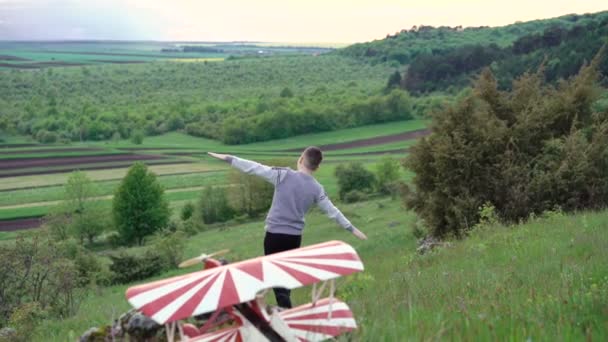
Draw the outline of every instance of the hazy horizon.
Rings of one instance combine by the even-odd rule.
[[[128,41],[183,42],[274,42],[281,43],[346,44],[381,39],[385,36],[416,25],[447,26],[503,26],[518,22],[558,17],[563,15],[599,12],[607,9],[606,1],[586,0],[574,2],[565,0],[531,2],[526,0],[502,1],[465,0],[457,2],[448,0],[408,1],[384,0],[334,0],[330,2],[321,0],[296,1],[260,0],[255,2],[244,0],[227,0],[209,5],[193,0],[174,0],[169,4],[162,0],[117,0],[95,1],[71,0],[0,0],[0,41]]]

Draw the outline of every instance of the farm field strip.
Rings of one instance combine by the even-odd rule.
[[[65,195],[65,190],[63,185],[46,187],[30,188],[0,192],[0,210],[10,206],[30,205],[46,203],[53,201],[59,201],[63,199]],[[225,184],[225,171],[211,171],[202,173],[179,175],[161,176],[157,177],[161,185],[168,191],[173,191],[176,189],[184,189],[209,185]],[[113,194],[120,183],[120,179],[97,181],[95,185],[95,195],[101,197]]]
[[[65,151],[57,150],[48,152],[39,150],[34,152],[24,151],[14,151],[0,152],[0,165],[5,161],[16,161],[30,159],[40,159],[63,158],[90,157],[98,157],[114,155],[135,155],[135,154],[128,152],[116,150],[110,150],[94,149],[92,148],[87,150],[71,149]]]
[[[40,167],[21,169],[15,169],[4,171],[0,171],[0,179],[10,177],[17,177],[20,175],[24,176],[39,175],[70,172],[77,170],[108,170],[128,167],[132,165],[134,160],[128,161],[116,162],[111,162],[87,164],[81,164],[47,167]],[[149,166],[152,165],[170,165],[192,162],[184,159],[158,159],[156,160],[140,160]]]
[[[121,153],[111,154],[103,154],[87,156],[76,155],[65,157],[48,157],[36,158],[32,157],[22,158],[16,158],[0,160],[0,168],[5,169],[20,169],[36,167],[65,166],[63,165],[85,164],[130,161],[138,161],[164,159],[166,156],[147,154],[127,154]]]
[[[65,147],[59,146],[51,145],[47,147],[39,146],[34,146],[13,148],[9,147],[0,147],[0,156],[4,155],[21,154],[19,153],[28,154],[44,153],[59,152],[82,152],[99,151],[103,151],[104,149],[97,147]]]
[[[65,184],[71,172],[63,172],[61,173],[53,173],[41,175],[16,176],[3,178],[0,178],[0,191],[4,191],[11,189],[32,188]],[[186,163],[175,161],[171,164],[158,165],[147,165],[151,171],[160,176],[165,175],[175,175],[197,173],[216,171],[228,168],[226,164],[221,162],[211,163]],[[87,175],[94,181],[100,181],[115,180],[123,178],[126,174],[130,165],[122,165],[112,169],[108,168],[100,170],[96,170],[86,171]]]
[[[426,120],[408,120],[395,122],[365,126],[311,134],[301,135],[289,138],[239,145],[227,145],[215,140],[190,136],[182,133],[173,132],[158,136],[146,137],[142,145],[136,145],[127,140],[108,143],[88,143],[83,146],[103,146],[118,149],[128,149],[132,151],[137,151],[141,149],[187,149],[208,151],[241,153],[246,151],[257,152],[283,152],[287,149],[299,149],[311,145],[315,146],[347,142],[425,129],[428,124]]]
[[[39,202],[27,203],[12,205],[0,206],[0,212],[3,211],[16,209],[37,207],[57,205],[64,200],[55,200],[53,201],[47,201]],[[194,186],[196,187],[178,188],[164,190],[166,194],[181,192],[199,191],[205,188],[205,186]],[[109,200],[113,198],[113,195],[105,195],[103,196],[97,196],[90,199],[92,201]]]

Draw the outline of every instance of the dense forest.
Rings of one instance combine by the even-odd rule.
[[[409,30],[405,29],[393,35],[387,35],[385,39],[377,40],[371,42],[355,44],[335,52],[337,54],[365,60],[373,64],[389,62],[394,66],[410,64],[420,55],[438,54],[465,46],[480,45],[486,46],[493,45],[500,47],[508,47],[521,37],[541,33],[551,27],[558,27],[565,30],[569,30],[575,26],[584,26],[592,22],[599,22],[608,17],[608,11],[593,14],[577,15],[568,15],[556,18],[517,23],[501,27],[450,27],[446,26],[436,27],[422,25],[413,27]]]
[[[0,80],[0,119],[4,128],[19,134],[31,135],[43,142],[116,139],[130,137],[134,131],[143,130],[146,135],[154,135],[184,128],[190,134],[218,139],[230,143],[237,143],[269,139],[291,135],[360,125],[410,117],[411,100],[405,92],[384,93],[385,81],[391,71],[386,65],[373,66],[350,59],[336,56],[310,56],[282,57],[231,60],[222,62],[191,63],[160,62],[137,65],[113,65],[50,69],[33,71],[3,71]]]
[[[608,41],[608,11],[594,14],[570,15],[552,19],[535,21],[494,28],[483,27],[479,28],[443,27],[436,28],[428,26],[415,27],[382,40],[352,46],[339,51],[338,53],[374,63],[386,62],[400,69],[402,64],[407,64],[406,71],[399,75],[393,74],[389,79],[389,86],[400,87],[415,95],[425,94],[438,91],[454,94],[471,84],[471,79],[484,67],[490,66],[502,89],[510,88],[512,80],[527,71],[534,70],[543,65],[545,78],[550,82],[562,79],[566,79],[576,74],[585,62],[591,60],[600,47]],[[608,58],[600,62],[599,73],[604,77],[608,74]],[[606,80],[600,82],[605,85]]]

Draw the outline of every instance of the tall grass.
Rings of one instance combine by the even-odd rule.
[[[570,216],[554,215],[514,227],[496,226],[478,230],[468,240],[451,242],[451,246],[437,249],[426,255],[418,255],[415,251],[416,243],[410,229],[415,219],[412,213],[402,211],[398,202],[378,200],[341,207],[357,226],[368,234],[369,241],[358,241],[316,211],[309,215],[304,238],[304,245],[335,239],[347,241],[356,248],[365,264],[365,272],[339,280],[337,295],[349,303],[355,314],[360,327],[350,338],[357,341],[461,340],[564,341],[591,339],[599,341],[608,339],[608,236],[607,232],[608,212],[578,214]],[[75,338],[91,326],[106,324],[129,308],[124,296],[127,286],[114,286],[90,292],[81,305],[78,315],[63,320],[57,317],[46,320],[36,331],[36,341],[62,341]],[[224,248],[233,249],[228,256],[233,262],[262,254],[263,222],[254,222],[201,233],[189,239],[184,252],[184,258]],[[294,291],[294,303],[301,304],[310,301],[310,288]],[[185,270],[176,270],[165,274],[160,278],[180,274]]]

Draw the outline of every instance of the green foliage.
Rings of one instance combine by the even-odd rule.
[[[229,204],[226,189],[223,187],[216,187],[208,185],[201,193],[197,205],[197,213],[196,218],[204,224],[210,224],[218,222],[224,222],[231,219],[235,216],[235,211]]]
[[[145,237],[167,226],[170,214],[168,203],[164,197],[164,191],[162,187],[158,182],[155,175],[149,171],[144,163],[135,163],[129,170],[116,192],[113,201],[113,216],[115,225],[124,243],[129,244],[137,243],[141,245]]]
[[[339,193],[339,197],[342,201],[346,199],[346,195],[354,190],[362,192],[371,192],[373,189],[375,178],[374,174],[368,170],[360,163],[356,162],[351,162],[353,163],[339,165],[335,170],[335,175],[338,181]],[[354,193],[349,197],[355,198],[360,197],[358,194]]]
[[[144,137],[144,132],[140,130],[135,130],[131,135],[131,142],[136,145],[140,145],[143,143]]]
[[[433,134],[413,147],[405,165],[415,173],[414,182],[415,191],[406,190],[404,195],[405,203],[425,220],[434,235],[442,236],[448,234],[460,235],[465,229],[473,227],[480,220],[479,209],[486,202],[493,203],[499,218],[507,222],[517,222],[528,217],[532,213],[541,213],[558,205],[566,211],[605,207],[608,203],[608,127],[608,113],[594,113],[591,109],[596,97],[595,89],[601,57],[600,52],[589,66],[584,67],[576,77],[555,86],[544,84],[542,72],[525,75],[513,82],[513,90],[509,92],[500,91],[491,71],[486,69],[477,80],[474,93],[437,115],[431,128]]]
[[[568,78],[576,74],[584,63],[592,58],[597,51],[605,42],[605,38],[608,33],[608,12],[595,16],[593,20],[582,21],[569,28],[560,26],[550,26],[539,33],[533,33],[518,38],[511,46],[503,47],[482,42],[471,45],[466,45],[451,49],[434,51],[418,55],[410,64],[403,84],[404,88],[413,93],[417,94],[464,87],[468,85],[470,77],[483,67],[490,66],[501,87],[509,88],[512,80],[527,71],[543,65],[546,79],[551,82]],[[608,60],[604,60],[599,67],[600,73],[604,76],[608,75]]]
[[[46,234],[42,232],[27,238],[21,236],[13,243],[0,245],[0,290],[0,303],[0,322],[5,322],[16,308],[28,303],[34,303],[51,314],[65,317],[71,315],[77,310],[82,292],[78,289],[80,285],[79,281],[78,272],[73,262],[65,257],[59,245]]]
[[[386,89],[391,89],[401,87],[402,78],[401,73],[397,70],[389,77]]]
[[[16,333],[16,339],[10,342],[30,341],[35,328],[40,321],[45,318],[45,313],[41,306],[36,302],[29,302],[21,305],[14,310],[9,320],[9,326],[15,329]]]
[[[281,91],[279,96],[282,98],[292,98],[294,95],[293,91],[286,87]]]
[[[163,269],[172,269],[177,267],[183,258],[183,252],[185,244],[185,233],[181,231],[172,232],[167,230],[163,230],[156,233],[151,245],[155,252],[160,253],[165,265]]]
[[[368,198],[368,194],[362,191],[356,190],[351,190],[344,194],[342,201],[345,203],[353,203],[363,201],[367,199]]]
[[[346,48],[337,50],[335,54],[357,58],[375,64],[387,62],[396,62],[403,65],[412,63],[418,56],[431,53],[439,54],[447,50],[453,50],[464,46],[482,44],[486,46],[494,44],[501,47],[512,46],[520,37],[536,35],[546,36],[548,41],[555,38],[555,32],[545,33],[556,28],[568,30],[576,26],[583,26],[596,25],[608,17],[608,12],[604,11],[593,14],[575,15],[568,15],[556,18],[543,20],[537,20],[498,27],[437,27],[421,25],[402,30],[393,35],[387,35],[386,39],[352,45]]]
[[[88,75],[70,68],[56,68],[51,74],[0,71],[0,102],[7,120],[4,126],[13,127],[18,134],[35,136],[40,131],[40,141],[66,139],[74,141],[107,140],[119,133],[122,138],[130,137],[134,143],[139,143],[142,134],[153,135],[184,129],[189,134],[237,143],[272,139],[275,135],[286,136],[358,126],[363,124],[350,119],[349,104],[353,102],[363,102],[370,96],[380,94],[391,69],[385,66],[371,66],[346,57],[324,56],[280,56],[265,58],[236,59],[219,63],[155,63],[135,65],[99,65],[86,68]],[[266,135],[264,125],[281,116],[279,126],[297,118],[297,125],[289,124],[289,130],[282,132],[274,128]],[[230,118],[246,127],[255,127],[256,133],[246,131],[237,136],[239,124],[230,123]]]
[[[413,102],[408,93],[400,89],[395,88],[387,94],[358,97],[335,98],[314,96],[275,100],[267,105],[272,108],[253,115],[238,117],[234,116],[223,120],[219,134],[201,134],[209,138],[218,139],[227,144],[242,144],[290,137],[295,135],[329,131],[343,128],[395,121],[413,119],[412,108]],[[191,127],[192,132],[201,132],[205,130],[201,127]],[[320,106],[319,101],[327,102]]]
[[[187,202],[182,208],[180,213],[180,217],[182,221],[185,221],[191,218],[195,210],[195,207],[193,203],[191,202]]]
[[[388,195],[391,194],[395,194],[398,189],[398,183],[400,175],[400,170],[401,166],[399,161],[389,156],[385,156],[381,161],[376,164],[375,177],[376,181],[375,186],[376,191],[382,194]]]
[[[132,255],[123,251],[109,256],[112,262],[110,266],[110,270],[112,273],[112,282],[115,284],[124,284],[139,280],[145,279],[159,274],[166,269],[166,262],[163,257],[159,252],[152,249],[147,249],[143,255]]]

